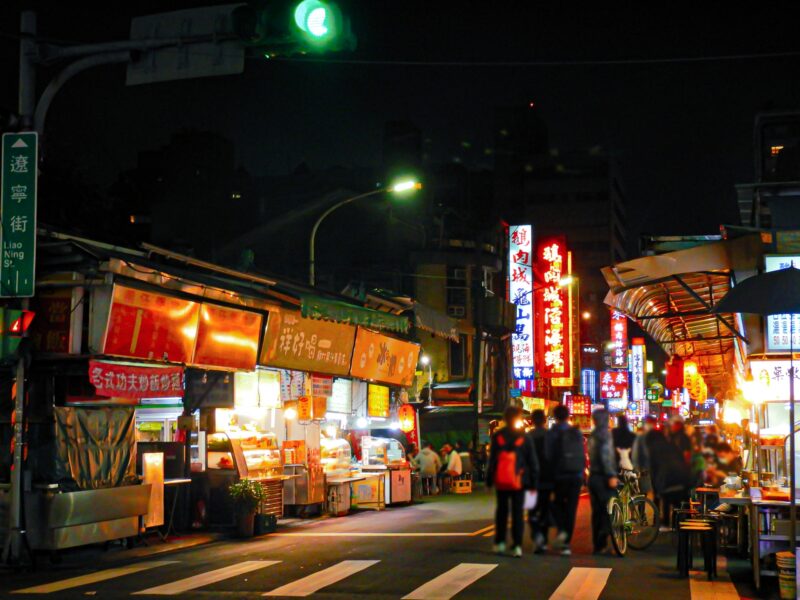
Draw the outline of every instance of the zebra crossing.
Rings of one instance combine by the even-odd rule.
[[[134,596],[175,596],[199,591],[224,581],[230,582],[231,589],[236,589],[237,578],[261,572],[282,562],[278,560],[249,560],[130,592]],[[44,595],[70,591],[80,592],[95,584],[111,581],[138,574],[150,581],[158,580],[158,570],[169,565],[182,567],[181,561],[147,561],[124,567],[113,568],[11,591],[16,595]],[[406,594],[396,594],[403,600],[449,600],[499,568],[501,563],[460,563],[427,581]],[[379,564],[381,560],[344,560],[290,582],[271,589],[268,584],[256,594],[267,597],[308,597],[359,573],[367,571]],[[563,583],[550,598],[554,600],[598,600],[612,569],[572,568]],[[574,581],[575,571],[579,572],[578,580]],[[95,590],[91,588],[87,593],[93,595]],[[265,572],[267,583],[270,576]]]
[[[169,581],[170,575],[163,576],[170,566],[179,571],[190,565],[177,560],[149,560],[122,567],[116,567],[14,590],[10,593],[17,595],[48,595],[70,591],[90,595],[97,593],[96,584],[112,582],[118,594],[137,596],[176,596],[204,591],[215,592],[219,588],[209,589],[213,585],[228,581],[229,591],[246,592],[254,596],[275,597],[309,597],[360,573],[369,572],[383,561],[377,560],[344,560],[280,585],[281,581],[269,582],[274,573],[281,579],[281,571],[269,568],[281,564],[281,560],[248,560]],[[510,562],[461,563],[446,570],[408,592],[400,590],[393,591],[400,600],[449,600],[482,580],[491,586],[491,576],[506,577],[516,572],[513,567],[520,563]],[[613,574],[613,568],[587,567],[571,567],[552,593],[530,587],[520,591],[520,598],[545,598],[547,593],[550,600],[599,600]],[[726,578],[713,582],[705,582],[698,578],[692,578],[686,595],[693,600],[707,600],[723,598],[738,598],[735,588]],[[167,580],[167,582],[129,591],[130,581],[125,582],[124,578],[154,582]],[[244,590],[240,586],[249,575],[260,576]],[[124,582],[125,586],[119,586],[117,580]],[[254,585],[260,588],[253,592]]]

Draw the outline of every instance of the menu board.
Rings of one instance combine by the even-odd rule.
[[[271,311],[266,327],[266,334],[259,362],[263,365],[335,375],[348,375],[356,330],[355,326],[303,318],[299,311],[276,309]]]
[[[354,377],[402,386],[410,386],[414,376],[419,354],[419,345],[383,335],[359,327],[356,336],[355,346],[350,374]]]
[[[352,401],[352,384],[351,380],[338,378],[333,382],[332,389],[332,395],[328,398],[327,409],[330,412],[346,414],[351,413]]]
[[[390,410],[390,391],[388,387],[380,385],[368,384],[368,394],[367,398],[368,402],[368,416],[375,417],[388,418]]]
[[[255,369],[258,352],[258,345],[262,324],[262,317],[258,313],[210,304],[204,302],[201,306],[196,346],[192,363],[199,366],[210,366],[251,371]]]
[[[196,338],[200,307],[199,303],[152,292],[119,285],[114,285],[112,300],[102,354],[186,363],[191,361]]]
[[[297,371],[283,369],[279,371],[280,373],[280,393],[281,401],[285,402],[297,399],[305,394],[305,373]]]

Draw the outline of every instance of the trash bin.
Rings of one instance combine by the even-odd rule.
[[[412,503],[421,501],[423,495],[422,484],[422,480],[419,473],[412,473],[411,480],[411,488],[412,494],[411,501]]]

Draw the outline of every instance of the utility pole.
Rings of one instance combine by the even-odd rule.
[[[483,301],[485,296],[482,261],[482,235],[475,240],[474,267],[471,273],[471,298],[472,302],[474,333],[472,349],[472,401],[474,409],[475,424],[472,437],[473,445],[473,450],[477,451],[479,440],[479,420],[481,408],[483,381],[483,365],[482,361],[483,349]]]

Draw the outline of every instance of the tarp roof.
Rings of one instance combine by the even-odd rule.
[[[670,354],[690,357],[697,362],[701,373],[712,390],[723,390],[728,387],[727,378],[734,363],[734,345],[745,338],[733,314],[716,315],[710,310],[729,290],[733,270],[753,270],[761,253],[761,240],[758,234],[735,239],[706,244],[683,250],[639,258],[601,269],[610,289],[605,299],[606,304],[622,312],[637,323]]]

